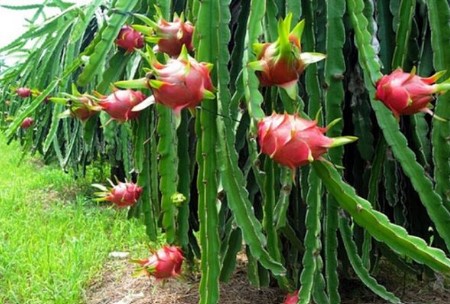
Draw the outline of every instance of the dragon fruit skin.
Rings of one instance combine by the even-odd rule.
[[[165,53],[172,57],[177,57],[181,52],[183,44],[185,45],[188,51],[192,53],[193,49],[192,38],[194,30],[194,26],[188,21],[186,22],[181,18],[176,16],[173,21],[174,22],[169,22],[161,18],[158,22],[158,27],[156,30],[157,35],[160,39],[158,40],[157,45],[154,50],[157,52]]]
[[[115,42],[119,47],[125,49],[127,53],[131,53],[135,51],[135,49],[140,49],[144,47],[144,38],[142,34],[131,27],[127,25],[122,27]]]
[[[345,144],[357,139],[349,136],[345,137],[331,138],[324,135],[328,128],[322,128],[317,126],[317,122],[301,118],[297,115],[279,114],[275,113],[270,116],[263,118],[258,124],[258,138],[260,147],[262,153],[268,155],[276,162],[292,169],[308,164],[320,158],[329,148]]]
[[[34,119],[30,117],[26,117],[22,122],[21,124],[21,128],[23,129],[27,129],[31,127],[34,123]]]
[[[304,68],[304,64],[300,61],[294,61],[290,62],[284,58],[280,58],[277,60],[273,59],[274,55],[276,52],[276,44],[265,43],[257,59],[261,61],[262,69],[258,74],[259,79],[262,86],[271,86],[290,87],[298,81],[299,75],[303,72]]]
[[[126,182],[119,182],[115,185],[110,181],[109,181],[112,187],[108,188],[103,185],[99,184],[93,184],[94,187],[101,190],[101,192],[94,193],[98,196],[97,201],[108,201],[114,204],[119,208],[123,208],[134,205],[139,199],[142,193],[143,189],[134,183],[125,181]]]
[[[158,280],[162,280],[171,278],[179,276],[181,273],[181,269],[184,258],[183,254],[180,248],[175,246],[164,246],[149,257],[149,258],[141,260],[135,260],[134,262],[140,265],[142,269],[138,272],[144,274],[148,276],[152,276]]]
[[[299,22],[291,31],[292,14],[288,14],[284,20],[280,20],[278,24],[278,38],[275,42],[269,43],[255,43],[253,47],[257,60],[249,63],[249,67],[255,70],[262,86],[278,86],[286,90],[287,94],[294,100],[297,96],[297,82],[300,76],[308,65],[319,61],[325,58],[325,55],[318,53],[301,52],[301,38],[304,26],[304,21]]]
[[[134,24],[133,28],[142,33],[145,37],[145,41],[155,44],[153,51],[156,53],[164,53],[173,58],[178,57],[181,53],[183,46],[186,47],[189,53],[193,53],[193,41],[192,41],[194,29],[195,29],[191,22],[185,20],[183,12],[179,17],[175,12],[172,22],[165,20],[160,9],[156,8],[157,14],[153,20],[149,19],[146,15],[134,14],[134,16],[146,24],[142,25]]]
[[[284,300],[283,304],[297,304],[298,302],[298,295],[299,291],[297,290],[292,293],[288,294],[287,294]]]
[[[450,78],[439,84],[434,83],[446,72],[442,71],[429,77],[425,78],[416,75],[414,70],[409,73],[404,72],[400,68],[393,71],[390,75],[385,75],[377,81],[375,98],[383,102],[393,113],[397,118],[401,115],[411,115],[420,112],[424,112],[433,115],[433,113],[428,107],[430,102],[434,100],[433,94],[443,92],[450,89]]]
[[[112,188],[109,194],[104,199],[113,203],[118,207],[122,208],[134,205],[138,200],[142,192],[142,188],[133,183],[129,182],[120,182]]]
[[[216,98],[212,92],[214,90],[210,75],[210,71],[213,65],[206,63],[200,63],[187,54],[185,46],[178,59],[169,59],[167,63],[163,65],[153,59],[151,76],[155,79],[149,79],[149,85],[152,89],[156,102],[160,103],[173,109],[175,113],[179,113],[183,108],[194,108],[204,99]]]
[[[21,87],[17,89],[16,88],[16,93],[19,97],[24,98],[30,97],[32,94],[32,93],[31,89],[25,87]]]
[[[144,100],[146,97],[143,93],[139,91],[135,91],[129,89],[125,90],[117,90],[111,94],[106,97],[102,98],[99,104],[105,112],[106,112],[114,119],[120,122],[125,122],[131,119],[135,119],[139,116],[139,112],[133,112],[132,108]]]

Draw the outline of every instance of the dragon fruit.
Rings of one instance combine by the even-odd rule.
[[[169,22],[164,19],[160,11],[158,9],[156,18],[159,20],[155,22],[142,15],[134,15],[138,18],[145,22],[149,26],[134,25],[133,27],[145,35],[145,40],[151,43],[157,43],[153,51],[158,52],[167,53],[170,57],[177,57],[181,52],[183,44],[189,52],[193,51],[192,37],[194,30],[194,26],[188,21],[184,21],[184,17],[182,13],[179,17],[176,13],[174,16],[173,22]]]
[[[292,169],[308,164],[321,157],[329,148],[342,145],[357,139],[349,136],[333,138],[326,137],[324,134],[328,128],[322,128],[317,126],[317,122],[300,118],[296,115],[280,114],[275,114],[264,118],[258,123],[258,137],[259,143],[262,153],[268,155],[277,162]]]
[[[139,91],[135,91],[128,89],[126,90],[116,90],[111,94],[107,96],[102,98],[99,103],[100,107],[106,112],[114,119],[120,122],[124,122],[138,117],[139,113],[131,110],[145,99],[147,98],[143,93]]]
[[[129,53],[134,52],[135,48],[139,49],[144,47],[144,39],[142,34],[131,27],[127,25],[122,27],[117,38],[115,42],[119,47],[125,49],[127,53]]]
[[[298,294],[299,290],[295,291],[294,292],[287,295],[286,296],[284,300],[283,304],[297,304],[298,302]]]
[[[120,182],[116,185],[113,184],[112,181],[109,181],[112,187],[108,189],[109,188],[99,184],[95,184],[91,185],[103,191],[95,194],[100,197],[95,200],[100,201],[107,201],[111,202],[117,206],[117,207],[122,208],[134,205],[138,200],[142,192],[142,187],[137,186],[135,183],[124,181],[126,182]]]
[[[30,127],[34,124],[34,119],[30,117],[26,117],[22,122],[21,124],[21,128],[24,129],[28,129]]]
[[[401,115],[409,115],[422,112],[433,114],[429,107],[430,102],[434,99],[433,94],[440,93],[450,89],[450,78],[439,84],[434,84],[446,71],[441,71],[427,78],[420,77],[415,74],[415,68],[409,73],[404,72],[400,68],[393,71],[390,75],[385,75],[376,82],[376,93],[375,98],[383,102],[393,113],[397,118]]]
[[[210,75],[212,64],[199,62],[189,55],[185,46],[183,46],[180,56],[176,59],[169,59],[166,64],[160,64],[152,53],[146,57],[151,67],[151,71],[147,75],[147,77],[134,80],[116,82],[115,85],[119,87],[130,88],[150,88],[153,92],[152,98],[149,98],[137,106],[133,108],[133,111],[139,111],[156,102],[171,108],[178,115],[182,109],[187,108],[193,109],[204,99],[214,99],[213,87]]]
[[[83,95],[75,99],[72,99],[70,103],[69,112],[70,110],[70,115],[79,119],[83,122],[88,120],[88,119],[102,110],[102,107],[97,104],[93,99],[87,96]]]
[[[169,107],[178,112],[185,108],[193,108],[199,104],[203,99],[214,99],[215,97],[212,92],[213,88],[210,76],[212,65],[207,63],[199,63],[193,58],[187,54],[185,46],[178,59],[171,59],[164,65],[156,61],[152,64],[154,79],[149,79],[149,84],[152,89],[156,101]]]
[[[165,246],[160,249],[151,255],[149,258],[140,260],[131,261],[140,265],[140,267],[136,273],[137,275],[144,274],[148,276],[152,276],[158,280],[168,279],[170,278],[179,276],[181,273],[181,269],[184,258],[183,254],[180,248],[175,246]]]
[[[32,94],[32,93],[31,89],[25,87],[21,87],[17,89],[16,88],[16,93],[19,97],[24,98],[30,97]]]
[[[252,46],[257,57],[257,61],[249,62],[249,67],[257,71],[257,75],[262,86],[278,86],[284,89],[293,100],[297,95],[297,82],[304,69],[310,64],[324,59],[325,55],[318,53],[301,52],[301,38],[304,27],[304,20],[298,23],[290,33],[292,17],[291,12],[284,20],[280,20],[278,24],[278,39],[272,43],[257,43]]]

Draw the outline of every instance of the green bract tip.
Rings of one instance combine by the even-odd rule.
[[[359,139],[358,138],[354,136],[342,136],[340,137],[332,138],[333,142],[330,147],[336,147],[344,145],[355,141]]]
[[[145,77],[139,79],[129,80],[119,81],[114,83],[114,86],[125,89],[147,89],[148,87],[147,80]]]

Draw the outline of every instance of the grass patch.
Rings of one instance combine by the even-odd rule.
[[[100,207],[84,196],[77,194],[77,184],[70,175],[63,173],[60,169],[41,165],[34,159],[26,157],[19,167],[20,147],[15,143],[6,146],[4,137],[0,135],[0,303],[6,304],[83,303],[84,290],[100,271],[110,251],[129,251],[133,257],[145,255],[147,239],[144,226],[139,222],[126,219],[126,210]]]

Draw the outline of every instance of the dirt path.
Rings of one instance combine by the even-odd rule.
[[[198,288],[199,280],[194,278],[181,278],[177,280],[171,280],[164,283],[151,280],[146,277],[132,278],[133,266],[125,260],[116,260],[109,263],[106,270],[99,279],[91,287],[87,293],[87,304],[185,304],[194,304],[198,303]],[[249,285],[246,275],[243,270],[238,270],[235,274],[230,282],[221,286],[221,295],[220,304],[240,304],[263,303],[267,304],[276,303],[282,303],[284,295],[278,288],[266,288],[259,290]]]
[[[198,304],[198,278],[181,278],[177,280],[171,280],[163,284],[150,280],[146,277],[132,278],[133,266],[126,260],[112,260],[107,265],[103,274],[97,278],[87,292],[87,304]],[[427,281],[417,281],[414,277],[399,275],[388,264],[376,279],[394,293],[406,304],[450,304],[450,291],[449,287],[450,282],[441,280]],[[240,266],[230,282],[221,286],[221,295],[220,304],[282,304],[284,295],[281,290],[274,288],[257,289],[249,285],[245,272],[245,266]],[[357,278],[340,280],[342,304],[378,304],[387,303],[365,288]]]

